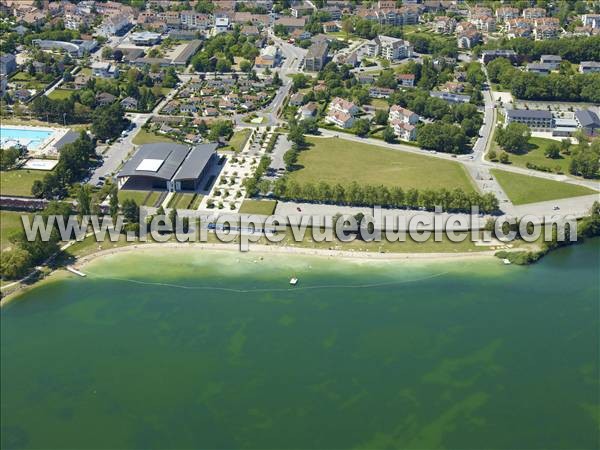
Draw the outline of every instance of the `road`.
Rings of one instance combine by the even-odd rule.
[[[95,185],[100,181],[100,177],[109,177],[116,174],[120,168],[123,162],[134,148],[134,144],[132,142],[134,138],[140,130],[142,125],[148,120],[149,114],[134,114],[129,117],[136,127],[124,137],[119,139],[106,149],[103,158],[102,164],[95,169],[89,181],[89,184]]]

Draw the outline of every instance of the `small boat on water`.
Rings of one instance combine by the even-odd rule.
[[[511,263],[511,261],[509,259],[505,258],[502,260],[505,265],[510,265]]]
[[[293,286],[297,285],[298,281],[298,279],[294,277],[290,279],[289,283]]]

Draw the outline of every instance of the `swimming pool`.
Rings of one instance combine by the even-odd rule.
[[[0,127],[0,144],[1,148],[7,148],[19,144],[25,146],[29,149],[35,149],[41,145],[47,139],[54,134],[54,130],[39,128],[41,129],[10,127]]]

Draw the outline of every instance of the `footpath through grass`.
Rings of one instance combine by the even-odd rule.
[[[460,188],[467,192],[474,192],[474,187],[468,174],[460,163],[411,153],[393,150],[374,145],[360,143],[339,138],[307,138],[311,146],[300,153],[297,163],[300,169],[290,174],[291,178],[301,184],[324,181],[332,184],[339,183],[346,186],[355,181],[363,185],[373,185],[398,186],[404,189],[438,189],[445,188],[449,189]]]
[[[513,204],[518,205],[567,198],[594,194],[598,192],[586,187],[519,174],[509,172],[498,169],[491,169],[491,172],[507,195]]]
[[[31,197],[31,189],[35,180],[42,180],[49,171],[46,171],[23,169],[18,170],[0,171],[0,194],[7,196],[22,196]]]

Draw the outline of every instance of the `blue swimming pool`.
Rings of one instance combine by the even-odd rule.
[[[52,135],[55,131],[44,129],[28,129],[5,127],[0,127],[0,143],[2,148],[10,147],[16,144],[20,144],[30,149],[35,149],[43,142]]]

